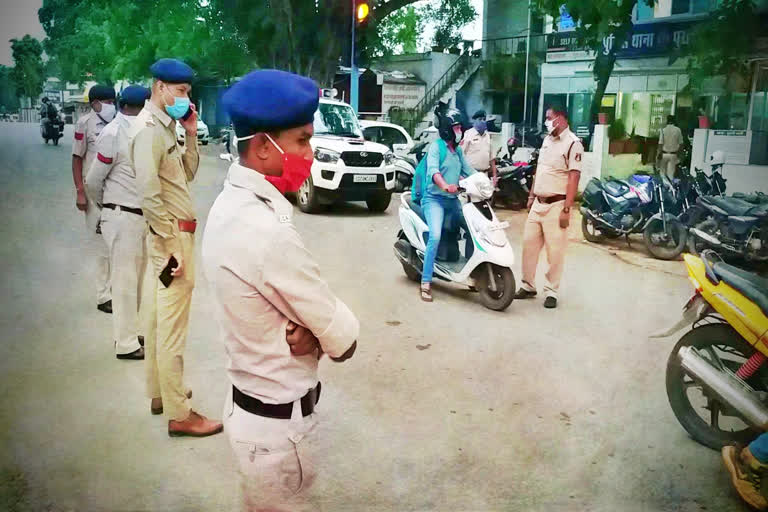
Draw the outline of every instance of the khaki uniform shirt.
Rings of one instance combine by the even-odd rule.
[[[108,204],[113,204],[135,208],[140,208],[141,204],[136,185],[136,174],[129,153],[129,136],[128,132],[136,116],[128,116],[118,113],[115,119],[103,129],[96,143],[96,157],[88,170],[85,182],[88,196],[99,205]]]
[[[478,132],[474,127],[465,132],[464,138],[460,144],[467,162],[476,170],[485,171],[491,169],[491,160],[493,160],[491,137],[487,130],[482,136]]]
[[[78,118],[74,132],[73,155],[81,157],[84,159],[82,170],[84,178],[96,156],[97,152],[95,148],[96,142],[102,130],[108,124],[94,110]]]
[[[680,128],[672,124],[668,124],[660,131],[659,143],[661,146],[663,152],[672,153],[678,152],[683,143],[683,137]]]
[[[289,320],[308,329],[317,337],[324,352],[333,357],[341,357],[359,336],[359,322],[347,306],[337,298],[320,275],[318,265],[303,243],[292,222],[293,206],[259,173],[236,163],[231,166],[223,189],[211,209],[207,219],[202,245],[203,268],[211,290],[216,315],[228,358],[227,371],[231,383],[245,394],[271,404],[290,403],[300,398],[317,385],[318,353],[301,356],[293,356],[286,341],[286,328]]]
[[[540,150],[534,185],[534,192],[535,196],[548,197],[559,195],[565,195],[567,191],[569,171],[582,171],[582,163],[584,148],[579,138],[568,129],[566,129],[558,136],[547,135]]]
[[[129,131],[129,151],[136,173],[137,187],[144,215],[152,231],[159,236],[166,256],[176,252],[181,252],[181,245],[178,237],[179,233],[178,220],[195,220],[193,205],[188,183],[193,180],[198,169],[199,159],[196,135],[191,136],[187,134],[184,150],[178,145],[175,130],[175,121],[165,112],[147,100],[143,109],[137,117]]]

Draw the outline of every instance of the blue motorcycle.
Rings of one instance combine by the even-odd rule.
[[[684,209],[683,203],[673,184],[658,174],[654,176],[636,174],[626,180],[610,178],[604,181],[594,178],[588,183],[582,196],[582,203],[580,208],[582,215],[582,231],[585,239],[590,242],[597,243],[607,238],[627,237],[628,244],[630,234],[643,233],[645,245],[651,254],[658,259],[669,260],[678,258],[684,249],[687,241],[687,228],[677,217]]]

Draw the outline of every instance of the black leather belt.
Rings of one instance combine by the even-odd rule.
[[[548,197],[537,196],[537,200],[542,203],[545,204],[549,204],[564,200],[566,199],[566,195],[560,194],[562,195],[556,195]]]
[[[673,151],[671,152],[667,151],[663,151],[663,153],[668,154],[676,154],[677,152],[678,151]]]
[[[114,210],[118,209],[118,208],[122,211],[124,211],[141,216],[143,216],[143,211],[139,208],[135,208],[118,205],[111,203],[103,204],[103,208]]]
[[[257,399],[244,394],[233,385],[233,400],[240,408],[252,414],[275,419],[290,419],[292,415],[293,403],[283,404],[267,404]],[[321,384],[318,381],[318,385],[301,398],[301,407],[303,416],[307,416],[313,413],[315,406],[319,400],[321,388]]]

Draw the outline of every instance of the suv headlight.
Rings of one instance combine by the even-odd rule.
[[[322,148],[317,148],[314,153],[314,157],[317,161],[325,163],[336,163],[340,157],[340,153],[328,149]]]
[[[386,165],[390,165],[394,162],[395,158],[395,155],[391,151],[384,154],[384,161]]]

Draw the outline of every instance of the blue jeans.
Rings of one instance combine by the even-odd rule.
[[[768,464],[768,433],[763,433],[749,445],[749,450],[760,462],[764,464]]]
[[[434,265],[442,233],[443,226],[447,220],[455,226],[457,222],[466,229],[466,225],[464,221],[460,201],[454,197],[440,197],[429,195],[425,195],[421,202],[421,206],[425,216],[429,230],[429,237],[427,242],[423,267],[422,272],[422,283],[431,283],[433,277]]]

